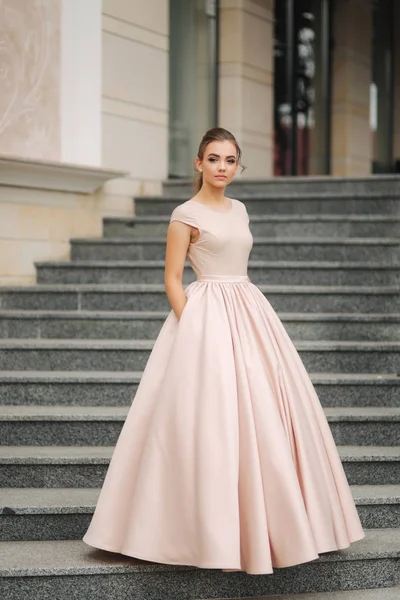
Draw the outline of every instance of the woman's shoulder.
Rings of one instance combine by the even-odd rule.
[[[175,207],[171,214],[170,222],[175,221],[180,221],[195,226],[196,222],[196,218],[194,212],[193,202],[190,201],[192,200],[188,200]]]
[[[237,214],[240,214],[242,218],[246,220],[248,224],[249,222],[249,217],[245,203],[239,200],[231,198],[231,201],[233,205],[233,207],[236,207]]]
[[[247,214],[247,209],[245,203],[237,199],[235,199],[231,198],[231,202],[240,210]]]

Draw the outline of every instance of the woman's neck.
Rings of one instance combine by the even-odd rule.
[[[219,203],[223,204],[225,200],[225,188],[218,188],[210,185],[204,182],[203,185],[199,192],[195,196],[199,201],[207,203],[213,203],[217,204]]]

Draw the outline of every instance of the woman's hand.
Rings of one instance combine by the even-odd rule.
[[[169,225],[167,234],[166,255],[164,279],[166,294],[170,304],[178,319],[180,318],[187,301],[182,282],[183,271],[191,237],[191,227],[179,221],[174,221]]]

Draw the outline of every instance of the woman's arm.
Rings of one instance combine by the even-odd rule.
[[[182,282],[182,277],[188,248],[190,244],[191,230],[190,226],[178,221],[173,221],[169,226],[167,234],[165,270],[164,276],[165,290],[170,304],[178,319],[180,318],[187,301]]]

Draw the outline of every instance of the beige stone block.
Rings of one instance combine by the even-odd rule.
[[[98,193],[111,194],[130,195],[132,196],[136,194],[140,193],[141,180],[137,179],[128,176],[123,178],[117,178],[106,182]]]
[[[372,27],[372,0],[338,0],[335,5],[334,18],[335,48],[339,48],[343,45],[352,50],[359,53],[364,54],[370,46]]]
[[[22,276],[27,277],[35,275],[35,269],[34,264],[36,261],[57,260],[69,260],[69,243],[61,243],[38,240],[25,240],[22,242],[18,240],[0,240],[0,272],[1,276]]]
[[[220,79],[219,86],[219,125],[232,131],[235,135],[239,137],[242,129],[243,111],[243,77],[225,77]]]
[[[272,72],[273,68],[273,26],[272,22],[263,20],[251,14],[245,13],[243,20],[243,37],[246,42],[244,45],[244,62],[248,65],[265,71]]]
[[[0,203],[0,239],[5,238],[12,238],[18,236],[19,220],[19,206],[17,205],[6,203]]]
[[[151,125],[108,115],[103,115],[102,120],[103,139],[102,162],[105,167],[122,169],[128,172],[136,179],[162,180],[166,178],[168,169],[167,163],[168,153],[168,131],[166,127]]]
[[[79,205],[82,198],[86,202],[90,202],[90,195],[86,194],[78,194],[48,190],[32,189],[13,187],[9,187],[4,185],[0,185],[0,204],[28,204],[36,206],[51,206],[64,207],[69,209]]]
[[[144,195],[145,196],[147,195],[152,196],[161,195],[163,190],[162,187],[162,182],[157,180],[155,181],[146,180],[141,182],[140,191],[140,195]]]
[[[346,176],[348,177],[367,176],[371,173],[371,167],[362,161],[358,161],[352,160],[348,158],[336,158],[336,157],[332,159],[332,176]]]
[[[268,135],[272,130],[273,102],[272,88],[270,86],[262,85],[252,81],[243,80],[243,126],[245,130],[261,133]]]
[[[147,107],[137,105],[118,100],[102,97],[102,113],[121,117],[129,119],[148,123],[158,125],[168,126],[168,114],[167,110],[152,109]]]
[[[103,31],[123,37],[161,50],[168,51],[169,43],[168,37],[164,34],[157,33],[133,24],[122,21],[116,18],[105,15],[103,15],[102,24],[102,29]]]
[[[365,166],[370,172],[372,157],[372,147],[371,134],[368,121],[356,114],[353,114],[350,123],[351,149],[351,160],[355,160],[365,162]]]
[[[0,204],[4,203],[23,204],[29,204],[37,206],[63,206],[69,208],[76,205],[79,201],[80,195],[78,194],[53,191],[47,190],[9,187],[0,184]]]
[[[258,83],[268,85],[273,85],[273,73],[253,67],[243,63],[229,63],[227,62],[220,65],[219,73],[220,79],[227,77],[243,77],[241,78],[252,80]]]
[[[68,235],[68,241],[72,238],[86,237],[89,238],[98,238],[102,236],[102,216],[99,211],[94,212],[86,210],[81,210],[79,211],[74,211],[70,217],[70,225]]]
[[[362,159],[366,164],[368,169],[370,169],[371,158],[372,152],[371,135],[368,121],[364,115],[359,115],[356,111],[350,112],[344,113],[335,113],[334,117],[335,123],[335,127],[332,138],[332,155],[334,158],[343,159],[347,156],[350,161],[354,158]]]
[[[168,111],[168,53],[136,42],[107,33],[103,33],[103,95],[109,98],[126,102],[149,108]]]
[[[244,157],[246,168],[241,177],[245,179],[250,178],[267,178],[272,176],[273,168],[273,158],[272,149],[262,148],[245,144],[243,148]]]
[[[258,132],[244,130],[242,134],[242,140],[244,146],[252,146],[267,149],[271,149],[273,145],[273,135],[266,135],[262,133],[256,133]]]
[[[273,0],[220,0],[221,9],[232,10],[239,10],[245,12],[261,19],[267,19],[271,20],[273,15]]]
[[[21,241],[26,240],[49,241],[53,236],[57,239],[64,233],[68,231],[68,209],[61,207],[58,211],[59,215],[55,215],[50,209],[55,207],[40,206],[28,205],[19,205],[18,232],[18,237]],[[58,228],[56,223],[62,223],[62,232]]]
[[[334,98],[335,102],[345,102],[357,104],[364,106],[369,107],[371,75],[371,64],[366,65],[353,63],[347,65],[347,71],[343,77],[337,74],[336,80],[337,82],[337,87],[334,93]],[[345,69],[345,64],[341,68]]]
[[[169,29],[169,0],[146,0],[146,3],[139,0],[103,0],[103,14],[114,17],[135,25],[161,34],[168,35]]]
[[[5,276],[7,275],[2,276],[0,272],[0,286],[12,286],[31,285],[35,283],[36,279],[34,275],[26,276],[21,275],[13,276]]]
[[[68,241],[69,221],[71,211],[64,207],[59,207],[37,206],[30,204],[12,204],[0,203],[0,239],[7,239],[32,240],[57,240]]]
[[[99,196],[99,203],[98,207],[102,215],[112,216],[113,215],[118,216],[116,215],[127,216],[132,215],[133,211],[133,197],[131,196],[116,195],[110,194],[103,194]]]
[[[229,63],[238,62],[243,62],[244,51],[243,28],[243,14],[241,10],[224,10],[222,7],[221,11],[220,22],[220,63],[229,62]]]
[[[334,112],[332,115],[334,126],[332,130],[332,145],[331,149],[333,157],[342,157],[346,156],[349,150],[349,143],[348,124],[349,118],[346,113],[340,113]]]

